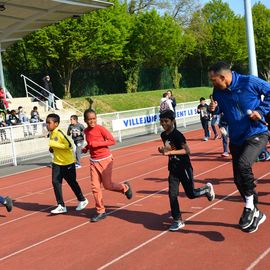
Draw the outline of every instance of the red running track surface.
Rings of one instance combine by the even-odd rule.
[[[77,201],[67,184],[63,183],[63,193],[68,210],[68,214],[53,216],[49,213],[55,206],[55,200],[51,183],[51,168],[42,168],[0,178],[0,194],[7,194],[14,199],[14,210],[8,214],[2,207],[0,217],[0,261],[1,269],[25,269],[29,270],[50,269],[90,270],[95,269],[187,269],[191,270],[204,269],[270,269],[270,249],[269,218],[262,224],[257,232],[250,234],[242,232],[237,225],[243,208],[243,204],[233,182],[230,158],[219,158],[222,151],[222,140],[211,140],[204,142],[200,140],[201,131],[192,131],[186,133],[192,153],[191,157],[196,181],[194,186],[199,187],[209,181],[213,184],[216,192],[216,199],[209,203],[206,198],[190,200],[184,195],[180,186],[180,204],[186,224],[184,228],[176,232],[169,232],[168,227],[171,222],[167,189],[167,158],[158,154],[157,147],[161,145],[161,141],[151,141],[113,151],[114,161],[113,180],[117,182],[130,181],[135,196],[129,201],[122,194],[104,190],[104,198],[109,217],[97,223],[90,223],[89,219],[95,212],[90,187],[88,159],[83,159],[83,167],[77,171],[78,180],[84,193],[90,202],[87,208],[80,212],[75,211]],[[259,208],[269,217],[269,206],[270,181],[269,162],[261,162],[254,165],[255,176],[259,179],[257,188],[260,200]]]

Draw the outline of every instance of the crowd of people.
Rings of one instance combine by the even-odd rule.
[[[36,123],[43,122],[43,121],[40,117],[37,106],[34,106],[32,110],[31,111],[29,116],[26,115],[22,106],[19,106],[17,110],[13,109],[9,110],[4,104],[2,100],[0,100],[0,127],[5,127],[12,126],[23,125],[24,138],[25,137],[35,135],[35,134],[37,130],[37,125],[33,124],[34,125],[29,125],[32,123]],[[4,141],[8,139],[6,135],[5,129],[0,129],[0,135],[1,141]]]

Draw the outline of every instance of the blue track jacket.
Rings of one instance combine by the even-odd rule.
[[[224,117],[229,127],[229,132],[230,142],[236,145],[240,145],[248,138],[255,135],[269,132],[268,131],[268,127],[257,121],[252,121],[247,114],[247,110],[255,110],[259,112],[263,120],[265,115],[270,112],[270,84],[260,78],[250,75],[241,75],[235,72],[232,72],[232,81],[230,86],[224,90],[214,89],[213,94],[213,98],[218,102],[218,106],[215,111],[215,114],[224,113]],[[262,100],[262,95],[265,98]]]

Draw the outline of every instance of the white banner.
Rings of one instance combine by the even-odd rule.
[[[159,122],[159,113],[155,114],[144,115],[138,116],[112,120],[112,125],[113,131],[117,131],[121,130],[130,129],[130,128],[144,126],[154,124]],[[176,119],[185,118],[193,116],[197,114],[197,107],[192,107],[194,108],[188,108],[177,110],[176,111]]]

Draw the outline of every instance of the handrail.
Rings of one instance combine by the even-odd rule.
[[[47,108],[53,109],[47,102],[45,102],[49,100],[49,97],[44,96],[41,92],[37,90],[27,83],[27,81],[31,82],[32,83],[43,91],[48,93],[48,95],[53,95],[54,98],[58,100],[61,100],[63,104],[64,104],[71,109],[74,110],[81,115],[83,115],[83,112],[79,110],[67,102],[63,100],[59,97],[49,91],[26,76],[22,74],[21,75],[22,79],[23,77],[26,94],[27,98],[29,95],[31,96],[38,100],[47,106],[49,107]],[[29,88],[38,94],[39,95],[35,95],[29,92],[28,89]],[[40,97],[43,97],[46,101],[44,101],[41,100]]]

